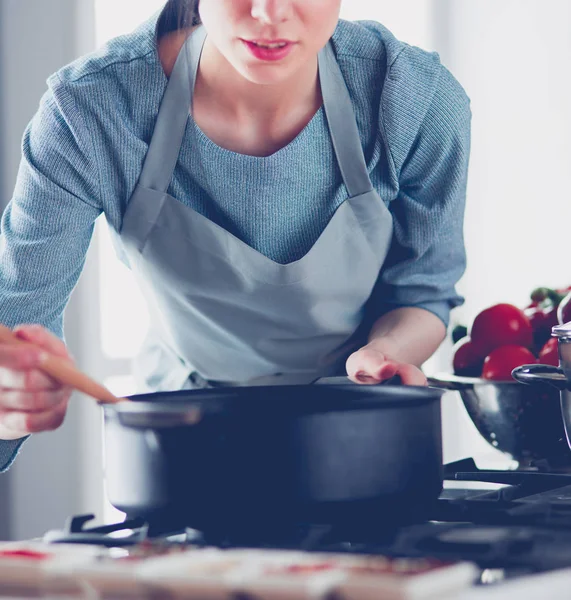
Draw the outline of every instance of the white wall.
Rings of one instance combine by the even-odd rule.
[[[566,0],[454,0],[451,4],[450,54],[445,59],[471,95],[474,115],[474,131],[468,207],[466,219],[466,238],[470,264],[461,286],[468,300],[460,315],[471,318],[480,308],[500,300],[522,304],[533,287],[540,285],[571,284],[571,271],[567,265],[568,241],[564,228],[571,219],[571,203],[567,196],[571,183],[571,83],[569,72],[571,58],[571,3]]]

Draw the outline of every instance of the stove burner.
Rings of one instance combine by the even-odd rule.
[[[145,543],[152,539],[149,533],[149,526],[143,519],[128,519],[124,522],[89,528],[84,525],[95,519],[95,514],[75,516],[69,519],[62,530],[56,530],[48,531],[43,537],[43,541],[50,543],[69,543],[102,545],[108,547],[119,547]],[[174,543],[191,544],[199,540],[201,534],[191,529],[184,530],[163,536],[159,539]]]

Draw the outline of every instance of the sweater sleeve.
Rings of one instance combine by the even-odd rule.
[[[100,213],[97,171],[93,163],[89,134],[70,94],[55,74],[48,82],[48,90],[41,99],[39,109],[26,129],[22,141],[22,155],[13,196],[2,216],[0,235],[0,323],[11,327],[24,323],[41,324],[63,339],[63,313],[81,272],[92,235],[95,220]],[[0,441],[0,472],[9,466],[24,439],[13,442]]]
[[[379,279],[378,291],[383,313],[404,306],[424,308],[437,316],[448,326],[450,310],[464,302],[456,292],[455,285],[464,272],[466,264],[463,227],[470,146],[470,127],[471,119],[470,102],[461,86],[444,67],[440,66],[434,89],[415,137],[411,139],[410,148],[395,161],[399,179],[399,195],[390,205],[394,221],[393,243]],[[401,113],[400,118],[406,119],[407,115]]]
[[[15,440],[8,441],[4,440],[0,441],[0,473],[5,472],[12,465],[22,445],[27,439],[26,437]]]

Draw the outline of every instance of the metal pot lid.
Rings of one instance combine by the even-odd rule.
[[[552,329],[552,336],[556,337],[559,339],[567,338],[571,338],[571,322],[567,322],[566,324],[554,326]]]

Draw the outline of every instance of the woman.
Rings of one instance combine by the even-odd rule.
[[[398,374],[406,385],[425,385],[420,367],[444,339],[450,310],[463,301],[453,289],[465,266],[462,231],[469,148],[470,100],[436,56],[399,42],[378,22],[351,23],[339,20],[340,0],[200,0],[200,6],[181,0],[170,0],[163,11],[131,34],[116,39],[101,50],[60,70],[48,80],[49,88],[23,139],[23,157],[14,196],[3,217],[0,262],[0,321],[16,328],[20,337],[71,360],[62,341],[62,312],[80,273],[96,217],[105,213],[120,257],[132,269],[148,301],[151,314],[151,334],[138,364],[146,389],[175,389],[205,386],[308,383],[322,376],[345,373],[356,383],[377,383]],[[8,466],[25,435],[61,425],[70,393],[41,373],[39,351],[0,346],[0,438],[4,455],[0,465]]]

